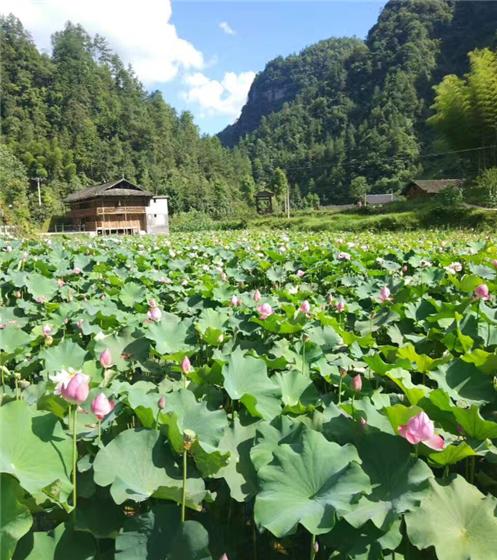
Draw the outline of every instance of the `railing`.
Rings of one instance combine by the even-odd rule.
[[[17,231],[17,226],[9,225],[0,225],[0,235],[16,235],[18,230]]]
[[[54,232],[59,233],[64,233],[68,232],[72,233],[79,232],[86,232],[84,224],[83,225],[67,224],[55,224],[54,227]]]
[[[118,207],[97,207],[96,209],[98,215],[105,214],[105,215],[110,214],[144,214],[146,209],[144,206],[122,206]]]
[[[105,215],[126,214],[145,214],[145,207],[139,206],[122,206],[120,207],[97,207],[82,209],[73,208],[70,212],[71,217],[76,218],[80,218]]]

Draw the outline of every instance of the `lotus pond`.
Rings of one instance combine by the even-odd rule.
[[[391,559],[488,560],[497,559],[497,242],[468,233],[431,232],[388,235],[311,236],[295,233],[242,232],[234,234],[179,235],[166,238],[0,240],[0,359],[1,381],[0,432],[0,557],[4,560],[156,560]]]

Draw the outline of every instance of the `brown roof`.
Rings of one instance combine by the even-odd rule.
[[[437,193],[448,187],[455,186],[462,186],[464,180],[460,179],[448,179],[426,180],[414,179],[406,186],[403,192],[405,192],[409,186],[414,185],[418,186],[419,188],[428,193]]]
[[[387,193],[385,194],[370,194],[366,195],[366,202],[369,204],[386,204],[394,201],[394,195],[391,193]]]
[[[125,197],[132,196],[151,197],[154,195],[150,192],[145,190],[140,186],[136,185],[125,179],[120,179],[115,181],[102,184],[87,188],[73,193],[66,197],[65,202],[73,202],[90,199],[103,196],[108,196]]]

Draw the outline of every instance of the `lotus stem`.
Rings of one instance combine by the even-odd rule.
[[[98,444],[100,447],[101,443],[101,422],[99,419],[98,424]]]
[[[73,445],[72,468],[73,495],[73,508],[75,509],[77,505],[77,441],[76,437],[77,433],[76,423],[77,415],[77,404],[72,409],[72,427]]]
[[[310,560],[314,560],[316,556],[316,537],[313,533],[311,536],[310,553]]]
[[[181,522],[183,523],[185,522],[186,502],[186,490],[187,468],[187,450],[185,447],[183,450],[183,471],[182,492],[181,515]]]
[[[340,374],[338,392],[338,405],[342,404],[341,403],[342,391],[342,383],[343,377],[341,373]]]

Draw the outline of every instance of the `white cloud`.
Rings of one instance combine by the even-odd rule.
[[[227,72],[221,81],[210,79],[201,72],[197,72],[186,76],[185,83],[189,86],[188,90],[183,92],[183,96],[186,101],[190,103],[197,104],[203,111],[209,115],[225,115],[234,118],[238,117],[241,109],[247,98],[248,93],[255,76],[255,72],[251,71],[237,73],[231,72]]]
[[[232,28],[228,22],[224,21],[223,21],[219,23],[219,26],[222,31],[229,35],[236,35],[236,31]]]
[[[98,33],[108,39],[111,48],[117,51],[126,63],[131,63],[139,78],[146,84],[171,81],[181,70],[202,70],[205,64],[203,54],[189,42],[179,37],[174,25],[170,23],[172,12],[171,0],[82,0],[2,0],[0,11],[4,14],[12,13],[17,16],[31,33],[37,45],[42,49],[50,49],[50,35],[54,32],[62,29],[67,20],[80,24],[91,34]]]

